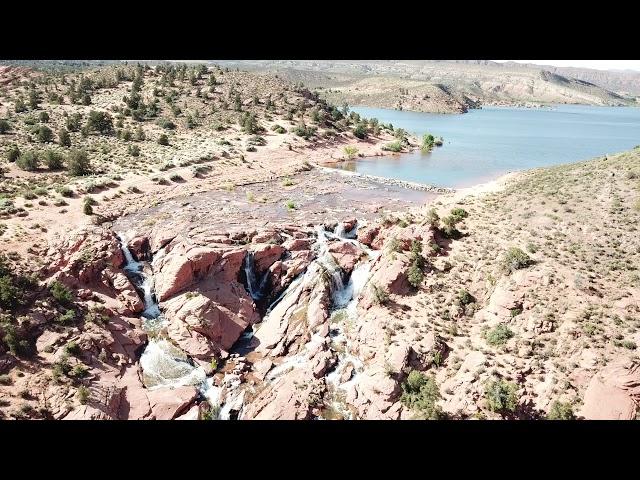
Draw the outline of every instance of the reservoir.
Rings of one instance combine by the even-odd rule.
[[[606,154],[612,154],[631,149],[640,143],[640,108],[559,105],[541,109],[493,107],[471,110],[465,114],[433,114],[353,106],[352,110],[367,118],[377,118],[380,122],[401,128],[421,138],[425,132],[444,138],[444,145],[425,155],[419,151],[382,157],[361,158],[335,165],[337,167],[365,174],[416,182],[445,187],[461,188],[489,181],[507,172],[585,160]]]

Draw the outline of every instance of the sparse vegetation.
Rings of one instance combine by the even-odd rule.
[[[412,410],[417,412],[420,417],[429,420],[438,420],[444,418],[444,414],[438,403],[441,397],[437,384],[433,376],[427,376],[416,370],[412,370],[409,374],[406,380],[402,385],[403,392],[401,397],[401,401],[403,405]]]

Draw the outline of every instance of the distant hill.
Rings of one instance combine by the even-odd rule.
[[[640,94],[640,74],[580,69],[545,67],[510,62],[501,63],[485,60],[397,60],[318,60],[234,61],[224,60],[215,63],[244,69],[276,72],[291,81],[302,82],[309,87],[318,89],[324,97],[334,102],[419,111],[460,113],[480,105],[511,105],[534,106],[545,104],[578,104],[619,106],[636,104],[635,96]]]

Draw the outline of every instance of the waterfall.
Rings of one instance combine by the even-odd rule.
[[[247,285],[247,289],[254,301],[261,300],[264,296],[264,290],[266,287],[269,277],[269,271],[265,272],[260,282],[258,282],[255,271],[254,253],[248,250],[244,259],[244,268]]]
[[[162,315],[154,293],[154,283],[153,270],[148,274],[144,272],[144,263],[135,261],[127,245],[127,239],[123,233],[118,233],[117,236],[121,243],[121,248],[126,260],[124,271],[129,274],[132,281],[143,293],[143,299],[144,309],[141,315],[144,319],[143,327],[147,332],[158,335],[151,338],[141,356],[140,363],[143,374],[143,383],[147,388],[172,387],[205,384],[206,374],[202,367],[193,365],[185,353],[159,334],[166,322]]]

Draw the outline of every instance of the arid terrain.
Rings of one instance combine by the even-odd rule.
[[[607,72],[585,69],[566,69],[508,62],[503,64],[487,61],[339,61],[283,60],[273,61],[262,60],[242,63],[244,68],[273,72],[294,82],[300,82],[321,92],[322,97],[338,105],[344,104],[437,113],[465,113],[468,109],[489,105],[537,107],[549,104],[622,105],[637,105],[639,83],[637,72]],[[240,62],[224,61],[224,65],[237,66]]]
[[[421,141],[400,130],[359,116],[276,74],[238,71],[224,66],[153,65],[113,65],[79,71],[42,72],[23,66],[0,67],[0,241],[0,419],[636,419],[640,394],[640,289],[638,220],[640,216],[640,150],[555,167],[510,174],[491,183],[454,192],[385,182],[324,168],[329,162],[419,148]]]

